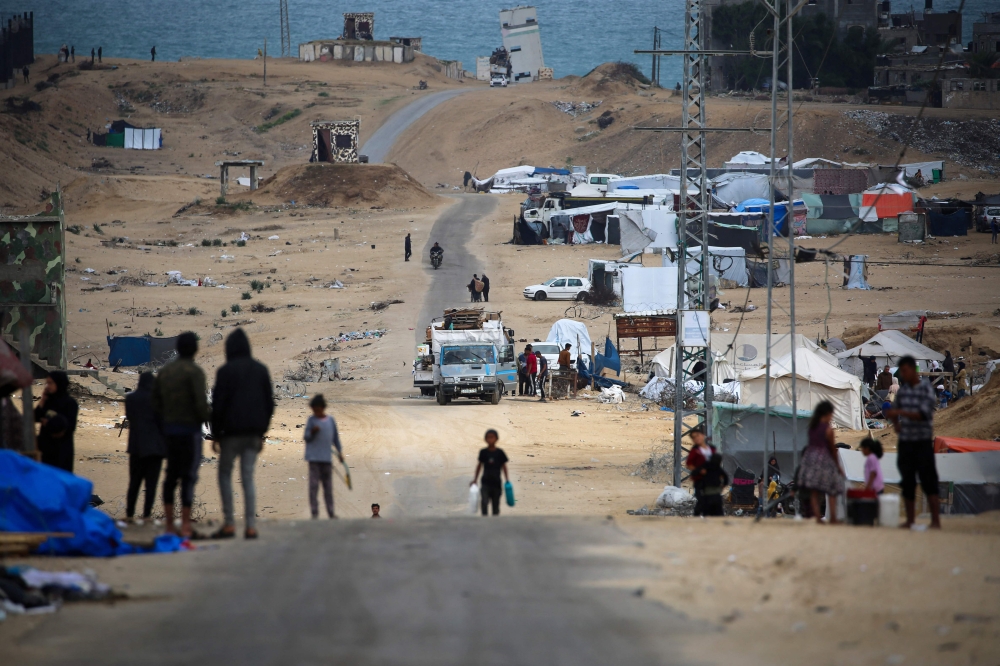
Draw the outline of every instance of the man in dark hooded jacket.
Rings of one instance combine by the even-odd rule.
[[[133,522],[136,504],[141,486],[145,482],[144,508],[142,518],[148,520],[151,515],[163,459],[166,457],[167,449],[153,405],[152,391],[154,382],[154,375],[150,372],[142,372],[136,390],[125,395],[125,413],[129,430],[127,452],[129,456],[129,483],[127,491],[126,518],[128,522]]]
[[[245,538],[256,538],[254,468],[257,455],[262,450],[264,436],[268,429],[274,409],[272,385],[267,367],[252,358],[249,340],[243,329],[237,328],[227,339],[225,345],[226,363],[218,369],[212,396],[212,424],[213,448],[220,456],[218,471],[219,484],[225,522],[215,536],[219,538],[235,536],[235,523],[232,493],[232,472],[236,456],[240,458],[242,484],[245,500]]]
[[[49,375],[43,394],[34,411],[35,421],[41,423],[38,439],[38,445],[42,462],[72,473],[74,458],[74,434],[77,426],[78,404],[68,393],[69,377],[64,371],[52,371]]]

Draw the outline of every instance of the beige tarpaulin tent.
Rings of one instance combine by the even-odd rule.
[[[834,424],[839,427],[860,430],[864,427],[861,396],[861,381],[856,377],[832,365],[814,351],[797,347],[795,359],[797,380],[796,384],[797,408],[801,410],[812,410],[820,401],[828,400],[834,405]],[[772,362],[771,373],[771,404],[791,406],[792,387],[791,374],[791,355],[787,354]],[[739,378],[741,385],[740,403],[764,406],[765,402],[765,368],[742,372]]]
[[[862,357],[874,356],[880,367],[887,365],[896,367],[900,358],[904,356],[912,356],[918,363],[921,370],[929,370],[931,361],[943,362],[945,356],[917,342],[899,330],[883,330],[862,344],[846,351],[836,354],[840,367],[844,370],[861,377],[863,373]]]
[[[652,359],[650,371],[654,377],[673,377],[676,361],[674,354],[674,345],[658,354]],[[732,366],[723,355],[713,351],[712,372],[712,384],[722,385],[727,380],[732,380],[736,378],[736,374]],[[689,370],[695,364],[690,360],[687,364]]]

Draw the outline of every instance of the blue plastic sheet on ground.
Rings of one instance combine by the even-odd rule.
[[[110,516],[99,510],[89,506],[93,485],[90,481],[54,467],[36,462],[13,451],[0,450],[0,531],[35,532],[67,532],[75,534],[72,538],[49,539],[39,547],[38,552],[42,554],[102,557],[149,552],[171,552],[183,548],[183,540],[171,535],[158,538],[151,548],[142,548],[123,542],[121,533]]]
[[[595,365],[595,373],[599,375],[604,368],[607,368],[615,371],[616,375],[620,375],[621,369],[621,364],[618,352],[608,336],[606,339],[604,353],[602,354],[596,354]]]
[[[149,337],[109,337],[107,339],[110,350],[108,360],[111,366],[120,365],[130,367],[146,364],[151,361],[151,346]]]

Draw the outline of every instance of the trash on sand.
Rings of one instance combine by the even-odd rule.
[[[619,404],[624,402],[624,394],[620,386],[614,385],[607,388],[601,388],[601,392],[597,400],[602,403]]]
[[[90,268],[86,268],[83,272],[92,274],[96,272],[94,269]]]
[[[346,287],[345,286],[339,279],[334,281],[330,286],[329,284],[329,288],[334,289],[343,289]]]
[[[684,510],[688,509],[693,510],[696,499],[686,491],[675,486],[667,485],[658,497],[656,501],[656,506],[662,508],[678,510]]]
[[[586,415],[583,411],[575,410],[571,412],[571,416],[573,417],[582,416],[586,416]]]
[[[268,237],[268,240],[279,240],[279,236],[277,235],[273,235]]]

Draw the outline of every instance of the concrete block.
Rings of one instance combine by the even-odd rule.
[[[354,46],[354,62],[363,62],[365,59],[365,46]]]
[[[399,64],[403,64],[403,54],[404,50],[402,46],[392,46],[393,54],[393,62]]]
[[[364,61],[370,62],[374,61],[374,54],[375,46],[364,46]]]
[[[344,55],[344,47],[341,45],[333,45],[333,57],[336,59],[343,59]]]

